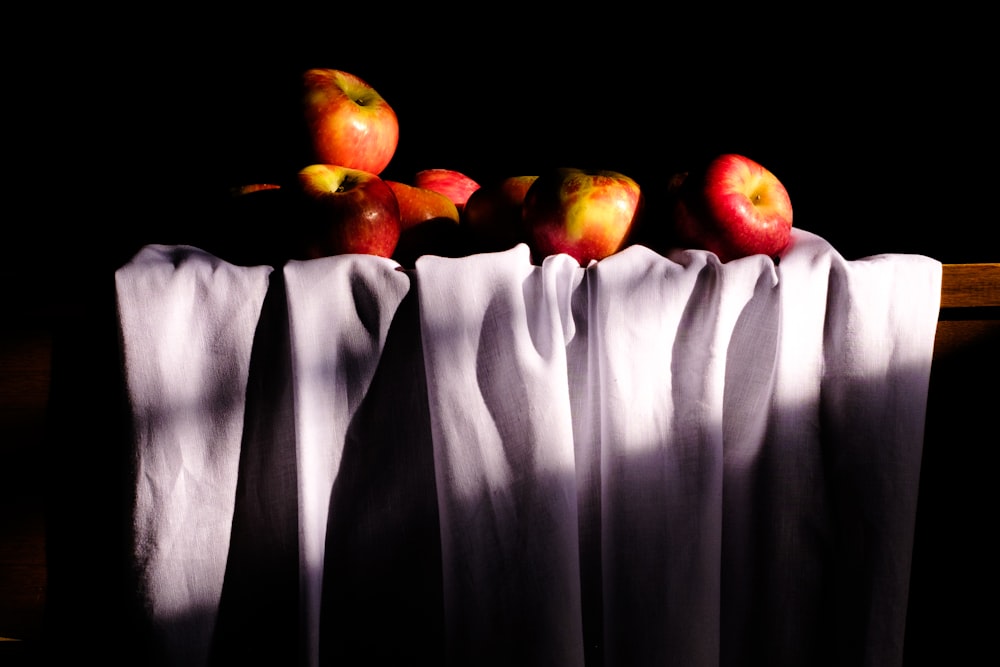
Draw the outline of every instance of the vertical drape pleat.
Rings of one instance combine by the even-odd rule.
[[[301,620],[307,665],[319,665],[320,623],[328,520],[333,486],[340,481],[340,468],[349,428],[367,393],[376,370],[394,314],[409,288],[409,280],[393,261],[365,256],[351,255],[306,262],[291,262],[283,268],[287,293],[291,356],[290,360],[297,462],[300,572]]]
[[[437,479],[441,529],[447,664],[518,665],[583,665],[576,493],[572,422],[566,364],[566,309],[558,298],[567,292],[560,288],[580,270],[564,256],[537,268],[530,264],[525,246],[470,263],[426,256],[417,262],[417,283]]]
[[[267,267],[239,268],[192,247],[149,246],[116,273],[116,288],[126,386],[134,432],[135,497],[133,515],[134,561],[156,643],[149,653],[167,664],[205,664],[215,624],[225,572],[233,514],[251,348],[271,269]]]
[[[297,654],[291,647],[300,647],[299,578],[298,479],[294,421],[295,411],[290,372],[290,345],[284,281],[280,272],[272,274],[253,341],[247,385],[245,414],[230,542],[217,623],[212,639],[210,658],[212,665],[261,664],[282,664]],[[211,506],[200,510],[211,514]]]
[[[937,314],[938,299],[921,299],[918,295],[940,293],[940,271],[929,271],[917,261],[880,256],[861,262],[847,262],[838,256],[832,262],[824,346],[825,371],[822,382],[822,435],[830,485],[830,515],[837,539],[834,548],[838,565],[831,583],[835,593],[838,663],[873,666],[901,663],[902,658],[925,417],[935,328],[926,324]]]
[[[751,307],[745,309],[729,352],[725,407],[726,413],[725,519],[723,536],[723,624],[721,665],[826,665],[832,650],[823,616],[829,609],[829,594],[826,583],[831,564],[831,544],[823,457],[820,440],[820,383],[824,370],[823,345],[831,249],[825,243],[813,244],[815,238],[798,235],[794,253],[785,254],[776,270],[777,282],[773,288],[759,284]]]

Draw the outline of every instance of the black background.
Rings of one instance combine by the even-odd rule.
[[[716,6],[704,13],[664,3],[644,10],[630,4],[566,5],[554,10],[515,3],[406,9],[369,2],[357,8],[242,7],[217,16],[157,6],[99,14],[92,7],[12,22],[4,70],[6,172],[0,328],[45,326],[68,309],[64,377],[114,375],[117,367],[112,326],[113,272],[147,242],[201,245],[227,259],[233,248],[280,238],[282,224],[246,231],[228,215],[229,187],[283,177],[306,162],[298,130],[299,75],[306,67],[338,67],[368,79],[398,111],[401,144],[385,175],[404,180],[419,168],[457,168],[482,181],[557,165],[613,168],[635,177],[647,189],[659,188],[670,175],[722,151],[742,152],[773,170],[792,194],[796,226],[822,235],[849,259],[887,252],[921,253],[949,263],[1000,261],[994,200],[997,192],[995,62],[991,17],[938,8],[934,15],[882,15],[843,4],[798,11],[751,4],[737,12]],[[946,411],[927,427],[939,443],[956,442],[955,447],[928,451],[922,488],[934,502],[922,508],[910,645],[918,658],[929,647],[972,650],[990,636],[974,602],[993,579],[989,538],[991,456],[964,421]],[[114,425],[98,425],[103,413],[82,400],[65,442],[105,442]],[[961,376],[992,373],[974,352],[942,386],[962,386]],[[968,414],[990,414],[989,393],[972,390]],[[112,457],[104,448],[90,446],[77,455],[103,454],[88,464],[91,470]],[[77,316],[92,313],[99,322],[88,339]],[[81,562],[101,564],[99,547]]]
[[[194,13],[154,14],[140,21],[130,16],[78,17],[98,29],[79,27],[69,40],[40,26],[35,51],[58,60],[23,60],[9,67],[21,92],[11,105],[23,123],[10,125],[10,144],[28,148],[11,190],[29,201],[13,207],[3,276],[14,301],[32,306],[69,299],[110,280],[113,270],[147,242],[201,245],[227,259],[228,247],[281,234],[281,225],[246,232],[227,216],[228,187],[286,176],[308,162],[299,133],[299,75],[309,66],[345,69],[367,79],[396,109],[401,124],[399,149],[384,176],[405,181],[416,169],[447,166],[482,181],[517,173],[535,173],[550,165],[611,168],[632,175],[649,192],[662,187],[669,176],[719,152],[742,152],[775,171],[792,195],[796,226],[822,235],[849,259],[887,252],[924,253],[946,262],[998,261],[993,200],[997,180],[993,48],[983,34],[989,21],[975,15],[899,16],[812,8],[808,14],[762,7],[704,12],[664,6],[642,10],[630,5],[565,7],[552,13],[515,4],[403,9],[372,5],[297,11],[279,6],[209,17]]]

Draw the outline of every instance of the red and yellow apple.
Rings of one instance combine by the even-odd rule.
[[[456,170],[440,168],[432,168],[418,171],[414,176],[413,185],[438,192],[448,197],[456,206],[459,212],[462,211],[470,195],[480,187],[479,183],[467,175]]]
[[[773,258],[779,255],[789,243],[793,221],[792,204],[786,188],[773,173],[752,159],[738,154],[723,154],[713,159],[702,169],[688,175],[680,186],[673,212],[673,220],[678,241],[682,246],[712,251],[724,262],[755,254],[763,254]]]
[[[539,175],[526,192],[522,208],[522,220],[536,262],[551,254],[564,253],[574,257],[583,267],[593,260],[600,260],[618,251],[622,246],[641,212],[643,200],[641,188],[634,179],[615,171],[560,168]]]
[[[393,190],[378,176],[370,172],[336,165],[312,164],[299,171],[293,189],[295,222],[302,227],[302,255],[307,259],[339,254],[358,253],[392,257],[400,235],[400,208]]]
[[[522,208],[526,193],[533,182],[537,179],[537,175],[516,175],[487,183],[470,194],[461,213],[463,226],[467,229],[477,248],[482,252],[500,251],[512,248],[518,243],[527,241],[522,219]]]
[[[315,68],[307,70],[303,76],[304,97],[303,101],[306,126],[316,162],[337,165],[369,172],[378,175],[386,168],[394,155],[398,144],[399,130],[398,118],[393,108],[372,86],[357,76],[340,70]]]

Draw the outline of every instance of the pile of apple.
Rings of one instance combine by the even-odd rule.
[[[300,170],[286,185],[245,186],[243,193],[283,188],[294,221],[296,257],[306,259],[348,253],[362,253],[391,258],[408,267],[422,254],[452,256],[508,249],[519,243],[527,244],[536,263],[555,253],[569,254],[583,266],[606,257],[643,237],[638,233],[646,210],[644,189],[631,177],[612,171],[560,168],[533,175],[513,175],[496,182],[482,184],[458,171],[436,167],[417,172],[410,183],[384,179],[381,175],[394,156],[399,138],[399,119],[390,104],[361,78],[337,69],[312,69],[304,72],[304,118],[316,162]],[[777,258],[788,244],[792,226],[792,207],[787,191],[775,174],[749,158],[727,153],[663,186],[670,204],[654,224],[668,227],[673,246],[712,250],[723,262],[758,253]]]

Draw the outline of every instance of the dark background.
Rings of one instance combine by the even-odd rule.
[[[112,273],[146,243],[195,244],[229,258],[281,239],[282,222],[246,230],[230,212],[229,187],[284,177],[307,162],[298,133],[299,76],[306,67],[335,67],[358,74],[374,85],[396,109],[402,126],[399,148],[385,175],[403,180],[420,168],[448,166],[482,181],[557,165],[612,168],[633,176],[649,191],[662,187],[666,178],[724,150],[744,153],[772,169],[790,190],[797,227],[822,235],[849,259],[887,252],[921,253],[949,263],[1000,261],[994,201],[1000,176],[996,159],[996,56],[991,17],[936,7],[934,14],[878,15],[865,8],[809,6],[808,13],[753,4],[738,12],[715,6],[705,13],[664,3],[645,10],[629,4],[541,6],[469,4],[451,13],[441,4],[407,10],[370,2],[356,8],[243,7],[218,16],[157,7],[101,13],[91,7],[11,22],[4,66],[6,172],[0,334],[19,329],[57,331],[51,364],[63,379],[102,387],[119,372],[114,326]],[[996,375],[975,347],[936,386],[969,388],[943,399],[927,429],[938,448],[927,448],[921,490],[932,501],[921,507],[909,645],[921,664],[939,664],[930,648],[973,650],[991,637],[977,603],[994,579],[990,543],[992,454],[963,415],[992,415],[992,395],[962,378]],[[103,423],[109,398],[101,389],[88,397],[70,396],[77,419],[67,420],[65,440],[88,471],[116,463],[107,443],[120,423]],[[99,599],[112,561],[102,562],[108,543],[88,534],[68,551],[87,573],[79,599]],[[74,474],[44,480],[36,469],[11,464],[21,486],[67,486],[67,496],[87,481]],[[112,489],[92,484],[99,493],[111,513],[120,507]],[[81,534],[93,526],[88,516],[73,525]],[[41,452],[18,455],[36,464]]]
[[[408,10],[375,5],[297,12],[281,6],[211,17],[184,13],[110,17],[100,30],[77,29],[69,42],[42,26],[34,50],[41,55],[51,44],[62,49],[57,66],[32,59],[9,67],[24,92],[12,105],[25,122],[11,127],[8,143],[28,148],[13,195],[30,199],[13,207],[3,276],[14,302],[33,310],[109,283],[114,269],[147,242],[200,245],[224,257],[234,244],[267,243],[283,226],[245,231],[228,214],[228,187],[286,176],[309,162],[299,136],[299,76],[307,66],[341,68],[367,79],[395,107],[401,123],[400,144],[384,176],[404,181],[420,168],[449,167],[483,181],[516,173],[534,173],[549,165],[603,167],[631,174],[649,192],[663,187],[667,177],[719,152],[741,152],[766,165],[785,183],[793,199],[796,226],[822,235],[849,259],[885,252],[921,253],[949,262],[999,261],[993,200],[998,174],[996,159],[995,49],[985,37],[987,17],[971,15],[883,16],[849,9],[810,9],[808,14],[755,6],[738,13],[657,7],[646,10],[620,3],[613,6],[567,6],[551,14],[523,5],[469,5],[452,12],[442,5]]]

